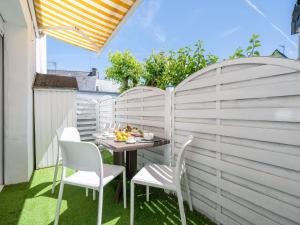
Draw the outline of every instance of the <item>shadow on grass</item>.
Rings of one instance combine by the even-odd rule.
[[[32,182],[34,178],[34,176],[33,175],[30,181],[28,181],[30,182],[13,185],[6,186],[0,194],[0,225],[14,225],[19,224],[18,222],[23,210],[26,198],[27,199],[34,198],[37,193],[38,193],[51,184],[53,184],[49,182],[41,183],[32,187]]]
[[[167,195],[161,190],[152,188],[150,194],[150,201],[146,202],[145,188],[142,186],[138,186],[136,190],[135,207],[135,224],[138,225],[157,225],[155,224],[177,225],[181,224],[177,200],[176,196]],[[67,204],[67,209],[61,209],[59,224],[62,225],[85,224],[97,224],[97,219],[98,199],[95,201],[92,200],[92,191],[87,199],[84,195],[84,189],[66,185],[63,199]],[[129,194],[127,193],[128,200],[127,205],[127,209],[123,209],[123,202],[117,203],[114,202],[114,198],[116,183],[105,186],[104,192],[103,213],[103,218],[102,223],[108,225],[128,225],[130,212],[129,209]],[[185,210],[187,218],[187,224],[191,225],[210,224],[215,224],[204,216],[196,212],[190,212],[186,204],[185,206]],[[50,197],[54,197],[49,190],[44,196]],[[53,224],[54,218],[48,225]],[[58,196],[56,192],[55,197]]]
[[[54,168],[46,168],[35,172],[30,182],[16,185],[6,186],[0,194],[0,225],[53,225],[54,221],[59,185],[57,181],[55,193],[51,193],[52,180]],[[135,225],[158,225],[162,224],[169,225],[181,225],[177,201],[176,197],[165,194],[162,190],[150,188],[150,201],[146,203],[145,186],[137,186],[135,200]],[[98,198],[94,201],[92,198],[92,190],[89,191],[89,196],[85,198],[85,189],[68,185],[65,185],[59,223],[61,225],[97,225]],[[104,187],[103,216],[102,225],[128,225],[130,212],[129,209],[129,181],[127,188],[127,209],[123,209],[123,202],[117,203],[114,202],[114,197],[117,184],[117,180]],[[204,216],[196,212],[191,213],[186,205],[185,209],[188,225],[215,224]],[[111,162],[109,155],[105,154],[103,158],[107,162]]]

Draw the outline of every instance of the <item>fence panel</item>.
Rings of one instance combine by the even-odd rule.
[[[76,110],[77,116],[77,128],[79,131],[81,138],[81,140],[86,141],[94,141],[94,137],[91,135],[97,131],[97,123],[96,116],[97,112],[96,110],[98,102],[97,99],[94,99],[87,97],[77,95],[77,112]]]
[[[45,89],[34,89],[34,100],[35,130],[36,168],[40,168],[47,167],[55,165],[56,160],[58,152],[58,144],[56,136],[56,129],[69,126],[76,126],[76,107],[75,103],[76,95],[76,90]]]
[[[184,81],[175,89],[174,96],[173,119],[173,147],[176,159],[179,147],[184,141],[187,134],[194,134],[195,140],[187,152],[186,156],[193,202],[195,208],[222,224],[300,224],[300,96],[300,63],[296,61],[264,57],[257,58],[247,58],[219,63],[208,67],[192,75]]]
[[[111,127],[112,127],[115,122],[115,97],[109,96],[108,95],[102,97],[99,103],[97,112],[98,114],[97,119],[98,127],[98,131],[101,132],[105,129]]]
[[[129,90],[120,95],[116,100],[115,109],[115,119],[116,123],[120,123],[122,127],[128,124],[139,128],[145,131],[153,132],[156,136],[164,138],[170,138],[165,135],[169,132],[166,129],[166,124],[170,118],[166,118],[166,110],[165,106],[166,96],[166,92],[162,90],[157,88],[147,87],[137,87]],[[168,151],[168,147],[164,146],[162,147],[158,147],[146,150],[138,150],[138,168],[140,168],[149,162],[162,163],[164,162]],[[170,110],[170,107],[166,108]]]

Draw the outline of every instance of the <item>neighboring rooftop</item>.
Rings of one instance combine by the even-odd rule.
[[[119,93],[119,91],[120,85],[110,80],[103,80],[97,79],[96,82],[96,91],[101,92],[114,92]]]
[[[33,83],[33,88],[53,88],[72,89],[78,89],[78,85],[76,79],[72,77],[62,76],[60,76],[52,74],[41,74],[37,73],[35,76],[34,85]]]
[[[272,52],[271,56],[276,57],[284,58],[288,58],[286,55],[277,49],[275,49],[273,53]]]
[[[48,74],[55,74],[61,76],[71,77],[76,78],[78,85],[79,92],[80,91],[97,92],[118,93],[119,93],[119,88],[120,86],[116,83],[110,80],[104,80],[96,79],[100,76],[96,68],[92,68],[91,71],[81,71],[61,70],[48,70]]]
[[[81,91],[96,91],[96,79],[98,75],[98,73],[96,68],[92,68],[91,71],[80,71],[60,70],[48,70],[48,74],[56,74],[61,76],[65,76],[72,77],[76,78],[78,85],[78,89]]]

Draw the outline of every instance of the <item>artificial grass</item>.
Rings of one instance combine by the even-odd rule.
[[[59,187],[59,182],[57,182],[55,193],[51,193],[52,180],[53,176],[54,168],[47,168],[35,171],[30,182],[10,186],[6,186],[0,194],[0,225],[49,225],[54,223],[55,212]],[[137,186],[135,200],[135,225],[158,225],[162,224],[167,225],[181,225],[177,201],[176,197],[165,194],[162,190],[150,188],[150,202],[145,202],[145,188],[142,186]],[[64,190],[59,225],[96,225],[97,221],[97,217],[98,201],[92,201],[92,190],[89,191],[89,197],[85,197],[85,189],[77,187],[66,185]],[[102,225],[128,225],[130,212],[129,207],[129,184],[127,190],[127,209],[123,209],[123,202],[115,203],[114,199],[116,184],[116,180],[104,188],[103,217]],[[196,212],[190,212],[186,206],[187,225],[213,225],[214,223],[204,216]],[[103,160],[107,163],[112,163],[112,158],[109,152],[103,151]]]

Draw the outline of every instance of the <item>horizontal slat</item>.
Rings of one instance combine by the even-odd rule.
[[[143,92],[131,94],[129,93],[126,94],[128,95],[122,96],[121,97],[116,99],[116,102],[118,102],[122,101],[135,99],[142,98],[151,97],[160,96],[164,96],[164,92],[160,92],[149,91],[147,92]]]
[[[198,102],[205,102],[221,100],[247,99],[254,98],[265,98],[270,97],[287,96],[300,95],[300,91],[299,86],[300,86],[300,82],[298,79],[297,81],[282,83],[272,84],[260,86],[246,87],[231,90],[227,90],[218,92],[213,92],[197,94],[176,96],[175,100],[175,104],[187,103]]]
[[[90,130],[88,131],[79,131],[80,135],[91,135],[96,132],[96,130],[92,130],[94,131]]]
[[[77,120],[77,125],[85,125],[96,124],[96,121],[95,120],[91,121],[87,121]]]
[[[289,73],[296,72],[293,69],[280,66],[270,65],[264,65],[260,66],[257,66],[232,72],[222,73],[220,75],[216,76],[209,77],[203,78],[199,80],[194,80],[186,84],[182,87],[181,86],[180,91],[189,90],[199,88],[216,85],[236,82],[268,77]]]
[[[163,117],[164,115],[164,111],[118,111],[117,110],[116,115],[122,115],[127,116],[125,115],[134,116],[143,116],[148,117],[146,116],[155,117]]]
[[[220,197],[215,193],[209,190],[194,182],[190,182],[190,188],[196,192],[217,203],[221,206],[242,217],[250,221],[255,221],[255,220],[259,221],[259,224],[270,225],[277,225],[279,224],[261,215],[257,212],[250,210],[242,205],[235,202],[231,200],[221,196]]]
[[[275,121],[296,122],[300,122],[300,108],[270,108],[266,109],[262,108],[257,108],[255,109],[223,109],[219,110],[213,109],[204,110],[206,109],[196,110],[175,110],[175,117],[184,118],[212,118],[225,119],[248,120],[252,120]]]
[[[131,124],[137,124],[151,126],[155,127],[159,127],[164,128],[164,123],[160,121],[143,120],[133,119],[123,119],[119,118],[115,120],[117,121],[115,122],[119,122]]]
[[[190,152],[186,152],[186,158],[203,164],[234,175],[247,178],[247,179],[257,183],[263,184],[281,191],[300,197],[300,182],[295,181],[287,179],[277,176],[262,172],[257,170],[251,169],[238,165],[227,162],[202,155],[197,154]]]
[[[221,180],[220,186],[222,189],[256,204],[260,205],[260,206],[278,214],[282,216],[290,219],[296,222],[300,222],[300,210],[297,208],[278,200],[272,198],[263,194],[256,192],[246,188],[225,180]]]
[[[77,115],[77,119],[94,119],[97,117],[94,115]]]
[[[219,135],[236,137],[255,140],[264,141],[294,145],[300,145],[300,131],[296,130],[288,130],[270,129],[266,128],[244,127],[224,126],[201,124],[191,123],[175,122],[175,129],[187,130],[192,131]]]
[[[80,132],[86,130],[95,130],[96,129],[96,125],[92,126],[91,126],[77,127],[77,128]]]
[[[136,103],[117,103],[116,105],[116,109],[129,108],[143,107],[147,107],[164,106],[165,104],[164,98],[163,100],[151,101],[147,101]]]
[[[276,152],[257,148],[231,144],[227,143],[217,143],[212,141],[206,140],[201,139],[201,140],[195,138],[191,146],[194,146],[198,148],[206,149],[226,154],[259,162],[286,168],[293,170],[300,171],[300,163],[299,165],[300,157],[298,156],[292,155],[284,153]],[[175,135],[175,141],[183,144],[186,139],[184,136]],[[284,158],[286,160],[281,160]]]

